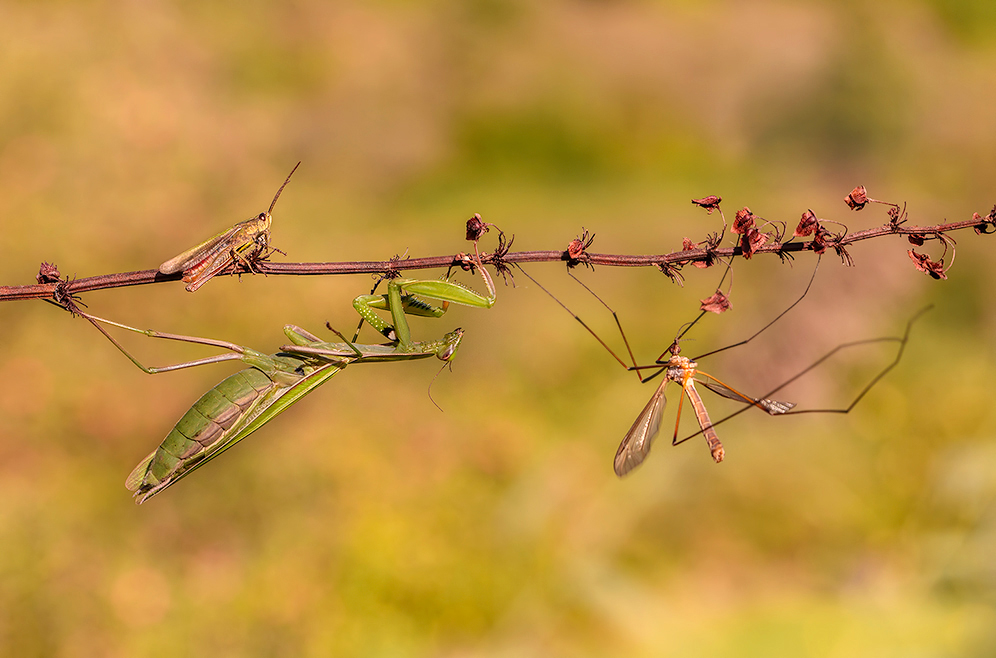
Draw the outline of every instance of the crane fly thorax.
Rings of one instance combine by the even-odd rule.
[[[675,355],[671,357],[667,363],[666,379],[682,384],[694,374],[697,364],[689,358]]]

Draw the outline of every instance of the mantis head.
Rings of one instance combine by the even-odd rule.
[[[449,363],[454,356],[460,344],[464,332],[461,327],[444,335],[443,339],[441,340],[439,349],[435,353],[436,357],[445,363]]]

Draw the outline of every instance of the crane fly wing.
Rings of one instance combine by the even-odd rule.
[[[662,415],[666,405],[665,388],[669,380],[664,380],[636,419],[619,446],[614,461],[614,469],[617,476],[622,477],[641,464],[649,453],[654,439],[659,431]]]
[[[723,397],[741,402],[747,403],[759,407],[771,415],[779,415],[787,412],[796,406],[795,403],[764,399],[757,399],[740,393],[716,380],[711,381],[707,380],[699,379],[697,381],[713,392]],[[709,377],[703,373],[697,373]]]

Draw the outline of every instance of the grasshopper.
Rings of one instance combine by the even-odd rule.
[[[242,263],[252,272],[252,259],[269,248],[270,227],[272,222],[272,211],[282,191],[300,164],[300,161],[292,170],[275,195],[267,211],[237,224],[163,263],[159,267],[159,273],[166,274],[183,273],[183,282],[187,284],[185,288],[188,292],[194,292],[234,261]]]

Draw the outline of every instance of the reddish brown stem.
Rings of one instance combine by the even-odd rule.
[[[253,267],[260,273],[270,275],[325,275],[393,272],[459,266],[462,262],[452,255],[401,260],[337,262],[319,263],[292,263],[256,262]],[[153,269],[75,279],[69,282],[16,286],[0,286],[0,301],[52,298],[57,286],[62,286],[65,294],[78,294],[96,290],[181,280],[181,273],[164,275]],[[620,267],[675,266],[698,262],[713,262],[718,258],[727,258],[743,255],[740,246],[728,248],[682,250],[665,254],[629,255],[586,253],[588,264]],[[968,228],[985,228],[991,226],[986,217],[929,226],[909,226],[892,223],[847,234],[827,246],[841,249],[858,242],[887,235],[914,235],[931,237]],[[572,261],[567,250],[508,252],[499,259],[505,263]],[[812,250],[812,242],[791,242],[775,242],[763,245],[753,251],[753,255],[799,253]],[[243,264],[236,263],[221,274],[248,273]],[[491,253],[481,256],[485,264],[494,262]]]

